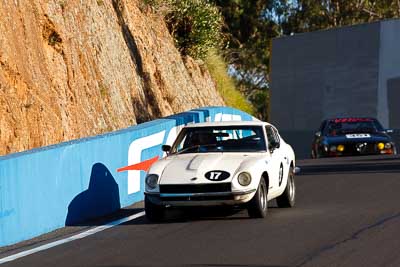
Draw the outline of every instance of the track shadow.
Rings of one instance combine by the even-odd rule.
[[[128,222],[124,223],[124,225],[137,225],[160,224],[169,224],[187,222],[201,221],[208,220],[228,220],[226,221],[235,220],[239,220],[248,219],[247,213],[241,208],[231,207],[191,207],[189,208],[173,208],[167,209],[166,215],[163,221],[159,222],[151,222],[144,216]]]
[[[309,175],[339,174],[350,173],[358,174],[367,173],[400,173],[400,161],[386,161],[372,160],[366,163],[362,162],[340,163],[340,162],[334,164],[318,165],[303,166],[301,169],[300,176]]]
[[[389,155],[387,156],[378,156],[373,158],[363,159],[357,160],[357,162],[373,162],[390,161],[398,161],[398,164],[400,164],[400,156],[398,155]]]
[[[91,219],[100,217],[114,212],[120,209],[119,187],[111,173],[103,163],[95,163],[92,168],[88,189],[77,195],[71,202],[68,207],[68,212],[65,224],[66,226],[87,225],[93,225],[88,221]]]
[[[249,264],[214,264],[210,263],[202,264],[194,264],[170,265],[164,262],[154,265],[155,264],[147,265],[106,265],[103,267],[154,267],[158,266],[167,267],[286,267],[288,266],[278,265],[269,265]]]
[[[285,266],[279,265],[266,265],[248,264],[211,264],[190,264],[184,266],[193,267],[230,267],[283,267]]]

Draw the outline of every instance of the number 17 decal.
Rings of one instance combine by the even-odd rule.
[[[214,171],[210,172],[210,178],[208,179],[213,180],[218,180],[219,176],[221,176],[222,173],[220,172],[219,172]]]
[[[230,174],[229,173],[225,171],[216,170],[214,171],[210,171],[206,173],[205,172],[205,176],[208,180],[213,181],[221,181],[226,179],[229,178]]]

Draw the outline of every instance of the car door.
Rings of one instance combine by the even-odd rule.
[[[281,189],[284,185],[283,180],[284,180],[288,173],[290,165],[290,161],[288,157],[287,152],[285,148],[281,142],[280,136],[276,128],[272,126],[272,130],[274,134],[275,140],[275,144],[276,142],[277,146],[274,152],[275,153],[279,163],[278,178],[278,185]]]
[[[265,126],[268,148],[269,159],[268,163],[269,167],[269,174],[270,182],[269,189],[272,194],[280,189],[278,188],[282,182],[283,175],[283,171],[281,169],[282,159],[282,155],[280,147],[280,142],[279,138],[274,131],[273,127],[269,125]]]

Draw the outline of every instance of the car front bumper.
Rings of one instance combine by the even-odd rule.
[[[321,149],[321,153],[319,155],[323,157],[331,157],[352,156],[376,155],[392,155],[397,154],[396,147],[394,143],[392,143],[392,147],[387,149],[380,150],[376,147],[378,143],[374,142],[369,143],[365,142],[356,142],[352,143],[344,143],[345,150],[340,152],[338,151],[331,151],[327,148],[328,149]],[[328,147],[332,146],[336,146],[340,144],[329,144]]]
[[[324,154],[323,157],[340,157],[345,156],[343,157],[354,156],[359,156],[378,155],[393,155],[397,154],[395,150],[391,149],[389,150],[376,151],[368,152],[360,152],[356,151],[348,152],[329,152]]]
[[[252,190],[237,192],[221,192],[199,193],[157,193],[145,192],[147,199],[155,205],[170,206],[180,207],[181,206],[209,206],[232,205],[238,205],[246,203],[252,199],[257,189],[252,189]]]

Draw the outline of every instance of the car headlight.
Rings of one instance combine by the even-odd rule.
[[[250,174],[246,172],[243,172],[239,174],[238,179],[239,184],[243,186],[248,186],[251,182],[252,178],[251,180],[251,176]]]
[[[378,142],[377,147],[379,150],[383,150],[385,148],[385,144],[383,143],[379,143]]]
[[[324,151],[327,152],[328,152],[329,148],[328,145],[324,145]]]
[[[158,181],[158,175],[154,174],[151,174],[147,176],[145,180],[146,184],[150,189],[154,189],[157,185]]]
[[[385,145],[385,149],[389,149],[392,148],[392,144],[390,143],[386,143]]]
[[[338,152],[343,152],[345,150],[345,146],[343,145],[338,145],[336,149]]]
[[[332,152],[336,152],[337,148],[334,144],[333,146],[330,147],[330,151]]]

